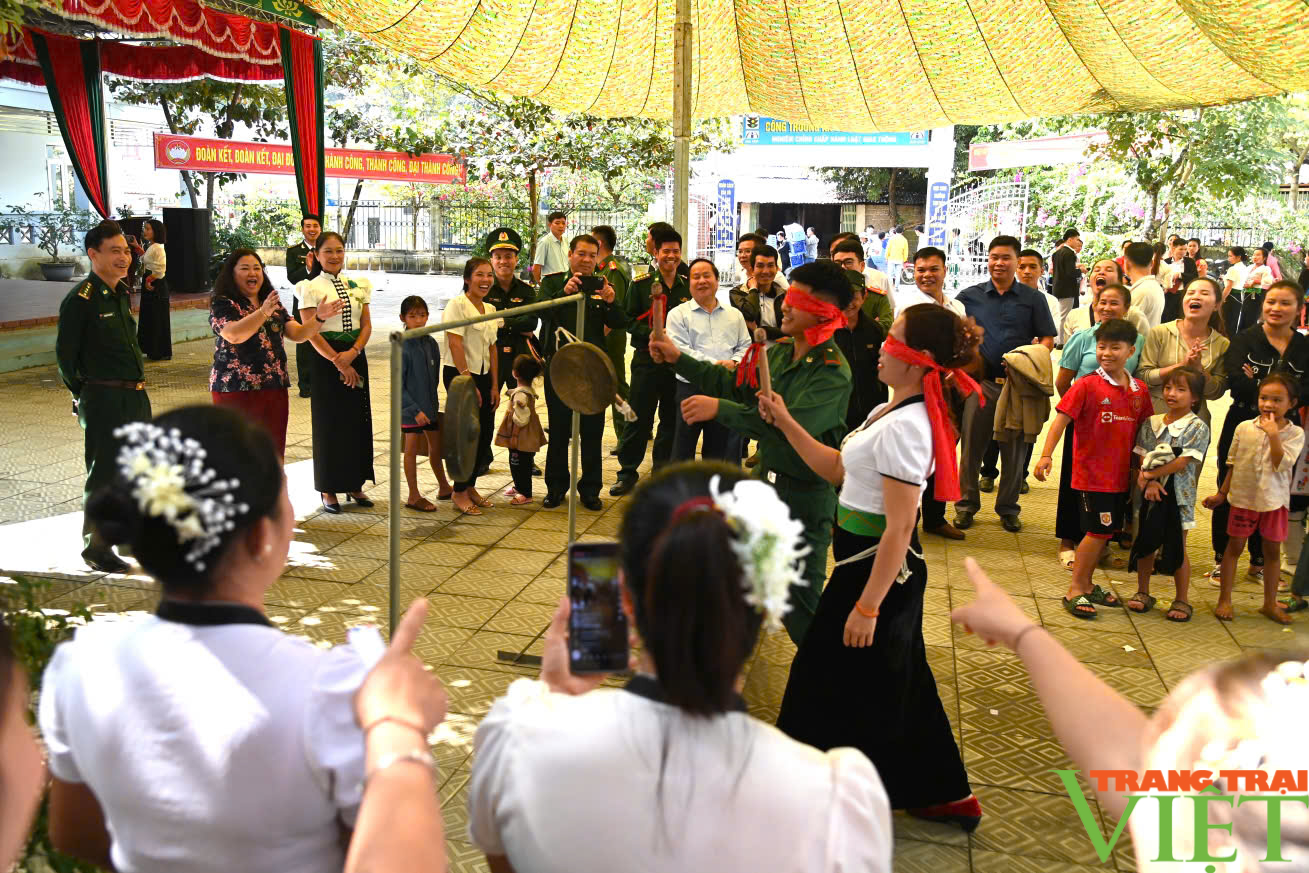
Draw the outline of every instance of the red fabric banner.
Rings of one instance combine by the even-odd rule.
[[[139,45],[114,41],[101,41],[100,46],[102,71],[130,79],[166,82],[180,82],[209,78],[225,81],[277,82],[283,79],[281,64],[258,64],[239,59],[217,57],[193,46]],[[45,84],[29,40],[16,44],[9,60],[0,62],[0,78],[12,79],[40,86]]]
[[[179,43],[196,46],[211,54],[221,57],[242,59],[258,63],[278,63],[281,59],[277,25],[253,20],[237,15],[219,12],[204,6],[194,0],[56,0],[53,11],[59,16],[98,24],[111,31],[141,37],[167,37]]]
[[[295,155],[291,145],[248,142],[155,133],[154,138],[155,167],[165,169],[290,175],[295,172]],[[353,149],[326,149],[326,177],[385,180],[431,183],[462,183],[466,177],[465,166],[452,155],[434,154],[411,156],[404,153]]]

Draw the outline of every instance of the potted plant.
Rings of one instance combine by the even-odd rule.
[[[89,211],[69,206],[61,201],[50,211],[34,211],[24,206],[10,206],[9,211],[20,218],[15,224],[27,224],[35,229],[35,243],[50,255],[50,260],[39,263],[44,279],[51,281],[67,282],[71,280],[76,263],[73,259],[59,258],[60,243],[69,240],[75,241],[79,232],[89,225],[92,216]]]

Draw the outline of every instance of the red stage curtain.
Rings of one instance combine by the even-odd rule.
[[[83,41],[67,37],[32,32],[32,40],[62,137],[78,177],[94,209],[106,218],[110,216],[105,157],[105,118],[100,77],[99,44],[95,41]]]
[[[178,43],[196,46],[213,55],[267,63],[280,61],[278,25],[254,21],[243,16],[215,11],[193,0],[56,0],[53,10],[60,17],[96,23],[111,31],[141,37],[167,37]]]
[[[326,202],[325,189],[325,129],[323,99],[323,69],[321,45],[319,40],[301,32],[281,27],[282,59],[292,145],[296,163],[297,184],[302,214],[321,216]]]

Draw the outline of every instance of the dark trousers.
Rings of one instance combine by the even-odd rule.
[[[789,611],[783,618],[783,624],[792,641],[797,645],[802,641],[814,617],[827,576],[826,566],[837,503],[835,490],[831,487],[798,482],[779,476],[773,484],[779,497],[789,508],[792,516],[804,524],[803,538],[810,551],[803,560],[803,584],[790,586]]]
[[[534,458],[534,453],[509,450],[509,464],[515,491],[525,497],[532,498]]]
[[[476,461],[473,474],[469,479],[451,483],[455,491],[464,491],[475,486],[478,478],[476,471],[490,465],[492,458],[491,442],[494,435],[494,408],[491,395],[493,387],[490,371],[480,374],[470,374],[481,396],[481,404],[478,411],[479,431]],[[443,366],[443,383],[447,390],[454,378],[459,375],[457,368],[450,366]]]
[[[1222,303],[1221,310],[1227,335],[1232,338],[1239,332],[1256,324],[1261,314],[1264,292],[1253,289],[1245,291],[1234,289]]]
[[[934,474],[928,477],[925,490],[922,497],[921,510],[921,522],[923,531],[930,531],[938,529],[946,523],[946,513],[947,503],[934,499],[934,491],[935,478]]]
[[[740,435],[714,420],[695,424],[687,424],[680,414],[680,404],[684,399],[702,393],[691,384],[678,381],[676,388],[676,403],[674,444],[671,461],[695,460],[697,443],[703,433],[703,447],[701,455],[704,460],[721,460],[739,464],[742,450]]]
[[[84,457],[87,474],[84,490],[84,502],[99,489],[113,481],[118,471],[117,456],[121,442],[113,435],[116,428],[132,422],[150,420],[152,416],[149,398],[146,391],[95,385],[85,385],[79,397],[78,408],[79,423],[84,431]],[[83,537],[85,548],[106,548],[107,546],[88,522],[84,520]]]
[[[620,463],[619,480],[637,478],[637,469],[644,458],[647,444],[650,440],[657,408],[659,419],[652,451],[652,470],[657,470],[671,458],[674,435],[674,420],[680,417],[680,410],[676,404],[676,376],[670,366],[654,363],[647,352],[637,350],[632,360],[629,402],[638,419],[626,427],[617,452]]]
[[[1000,445],[996,440],[992,439],[988,448],[983,457],[980,472],[981,477],[994,479],[1000,477],[999,467]],[[1027,478],[1033,446],[1030,442],[1027,446],[1023,470],[1023,479]]]
[[[982,459],[994,436],[994,411],[1003,386],[992,379],[979,382],[987,404],[981,407],[977,391],[970,394],[965,402],[961,429],[962,441],[959,475],[961,499],[954,504],[957,512],[976,513],[980,507],[979,476]],[[999,516],[1020,514],[1019,491],[1023,477],[1019,470],[1030,446],[1024,439],[1015,440],[999,443],[1001,459],[1001,474],[994,509]]]
[[[626,401],[629,397],[630,390],[627,379],[626,354],[628,336],[626,330],[612,330],[605,336],[605,347],[606,353],[614,367],[617,378],[617,395]],[[627,423],[625,419],[615,406],[612,411],[612,418],[615,437],[621,442]]]
[[[295,343],[295,355],[297,375],[297,385],[299,393],[303,396],[309,396],[311,392],[311,375],[314,359],[318,354],[309,341]],[[293,298],[292,316],[299,320],[299,307],[298,298]]]
[[[1228,471],[1227,460],[1236,427],[1243,422],[1257,418],[1257,411],[1233,404],[1229,409],[1218,441],[1216,453],[1220,486]],[[1216,562],[1220,561],[1229,539],[1226,529],[1230,513],[1230,505],[1226,501],[1213,511],[1211,518],[1211,533]],[[1248,553],[1253,564],[1258,565],[1263,563],[1262,538],[1257,529],[1247,540]]]
[[[565,496],[570,491],[570,441],[572,433],[572,410],[555,394],[547,365],[545,383],[549,428],[545,473],[547,495]],[[579,497],[598,498],[602,482],[601,445],[605,418],[602,413],[595,415],[580,415],[581,465],[578,491]]]

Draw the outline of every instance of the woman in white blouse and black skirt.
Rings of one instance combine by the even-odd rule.
[[[147,218],[141,227],[145,247],[142,257],[142,277],[140,308],[138,323],[138,340],[144,354],[151,360],[168,360],[172,355],[169,291],[166,276],[167,265],[165,247],[166,231],[162,221]]]
[[[957,824],[971,832],[980,821],[981,809],[972,790],[927,658],[922,628],[927,569],[915,533],[918,506],[926,481],[934,474],[935,498],[949,502],[959,496],[954,429],[942,382],[946,378],[965,393],[978,387],[961,369],[974,359],[981,333],[952,311],[931,303],[910,306],[897,318],[879,355],[878,376],[892,391],[892,400],[875,408],[863,425],[846,437],[839,451],[819,443],[794,421],[778,394],[759,399],[761,415],[773,422],[813,471],[841,487],[833,545],[837,565],[823,591],[813,622],[793,661],[777,725],[793,738],[821,749],[852,746],[864,752],[878,769],[893,806],[918,817]]]
[[[336,496],[339,491],[364,509],[374,505],[362,492],[364,481],[375,481],[373,466],[372,429],[367,361],[364,350],[372,332],[369,305],[372,289],[369,279],[348,277],[344,271],[345,251],[343,238],[335,232],[323,232],[316,241],[317,259],[323,270],[317,277],[301,282],[296,287],[302,322],[306,324],[316,317],[316,309],[322,301],[336,299],[344,304],[341,312],[324,320],[320,332],[310,340],[315,350],[311,404],[314,476],[325,512],[336,514],[342,511]]]
[[[444,331],[448,355],[443,370],[443,383],[447,390],[458,375],[471,375],[479,393],[479,419],[480,429],[476,465],[473,475],[467,480],[454,482],[453,503],[461,513],[480,516],[482,508],[492,508],[493,502],[478,493],[475,487],[479,475],[483,474],[492,462],[491,442],[495,432],[494,412],[499,403],[500,384],[496,343],[498,330],[503,324],[503,319],[492,319],[485,322]],[[466,262],[464,272],[464,292],[447,303],[443,313],[443,323],[461,321],[496,311],[485,299],[495,279],[490,261],[476,256]]]

